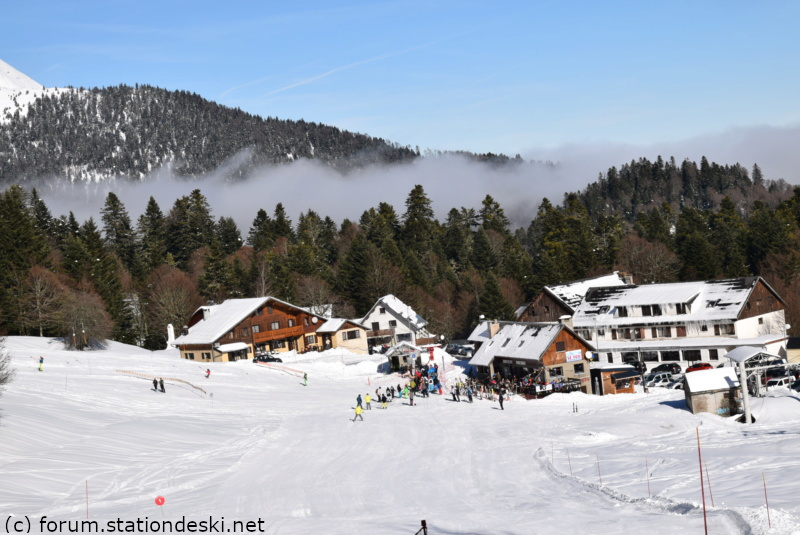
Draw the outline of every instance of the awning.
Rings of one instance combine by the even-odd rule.
[[[635,370],[630,370],[628,371],[624,371],[617,373],[615,373],[610,376],[612,380],[616,381],[634,377],[639,377],[641,374]]]
[[[214,349],[222,353],[227,353],[244,350],[248,350],[248,344],[242,342],[233,343],[222,345]]]

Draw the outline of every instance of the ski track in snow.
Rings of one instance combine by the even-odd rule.
[[[85,519],[87,481],[90,519],[189,519],[264,520],[265,533],[415,533],[423,517],[431,534],[607,534],[645,530],[651,535],[704,530],[695,433],[699,426],[704,457],[713,484],[714,508],[707,489],[709,533],[800,534],[796,448],[800,425],[800,400],[790,396],[760,400],[761,419],[749,428],[712,415],[692,415],[679,407],[683,392],[655,389],[653,393],[599,397],[560,393],[535,402],[512,398],[501,412],[496,401],[454,402],[447,396],[416,397],[414,408],[405,400],[394,400],[385,411],[374,400],[363,421],[352,422],[355,397],[403,380],[377,373],[382,358],[330,355],[290,357],[283,366],[309,373],[308,388],[293,374],[248,362],[213,364],[210,379],[203,378],[206,365],[178,359],[176,351],[150,352],[112,342],[107,350],[81,353],[65,351],[56,343],[38,338],[12,337],[5,342],[19,373],[0,400],[0,501],[3,513],[68,520]],[[181,379],[208,391],[208,396],[186,384],[165,381],[166,393],[153,392],[151,381],[116,370]],[[771,530],[763,502],[762,471],[769,486]],[[463,370],[446,357],[451,382]],[[37,370],[38,355],[45,355],[44,373]],[[162,509],[152,502],[159,494],[167,499]],[[647,498],[646,457],[652,497]]]

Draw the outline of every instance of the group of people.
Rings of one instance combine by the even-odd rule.
[[[156,391],[165,392],[164,383],[163,378],[154,378],[153,381],[153,390]]]

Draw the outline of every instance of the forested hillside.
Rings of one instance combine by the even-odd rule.
[[[546,284],[574,280],[616,269],[631,272],[639,283],[763,275],[789,303],[788,318],[791,325],[800,325],[800,190],[775,206],[756,200],[744,210],[726,196],[715,209],[666,203],[639,212],[633,223],[609,209],[593,215],[577,194],[568,194],[560,205],[544,199],[527,228],[511,229],[503,207],[487,194],[480,207],[453,207],[442,222],[434,218],[430,199],[421,185],[412,188],[402,207],[382,203],[364,212],[357,221],[335,221],[310,209],[292,222],[281,204],[256,211],[249,229],[240,229],[231,218],[214,216],[211,201],[198,189],[163,209],[152,197],[145,212],[134,222],[116,194],[109,193],[98,220],[77,221],[71,213],[54,216],[35,191],[12,185],[0,194],[0,334],[36,334],[60,336],[78,347],[108,338],[163,348],[168,322],[180,327],[200,304],[235,297],[272,295],[306,307],[334,303],[336,315],[359,318],[381,296],[392,292],[429,319],[431,331],[449,336],[464,335],[476,322],[479,315],[504,319]]]
[[[172,171],[185,177],[211,172],[227,162],[224,172],[231,178],[244,176],[259,165],[288,163],[298,158],[312,158],[344,171],[374,163],[395,163],[411,160],[417,156],[416,152],[367,135],[356,134],[321,124],[261,117],[217,104],[185,91],[172,91],[144,85],[133,87],[123,85],[100,89],[67,91],[38,97],[25,112],[16,111],[5,124],[0,123],[0,182],[17,182],[43,177],[66,178],[72,180],[93,180],[114,177],[140,178],[164,164],[171,164]]]

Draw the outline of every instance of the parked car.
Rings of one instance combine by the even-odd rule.
[[[768,380],[766,385],[767,389],[776,388],[774,387],[790,386],[794,382],[792,377],[785,376],[783,377],[775,377]]]
[[[459,349],[458,354],[462,356],[470,357],[471,358],[473,356],[474,352],[474,347],[470,345],[462,345]]]
[[[448,354],[455,355],[459,354],[461,348],[460,344],[450,343],[446,345],[444,349]]]
[[[684,375],[677,376],[677,375],[673,377],[673,381],[666,385],[665,387],[671,389],[677,389],[684,390]]]
[[[704,370],[713,369],[713,367],[711,364],[704,362],[699,362],[689,366],[686,370],[686,374],[691,372]]]
[[[676,363],[662,363],[651,370],[651,373],[655,373],[664,372],[672,374],[678,374],[682,373],[682,369],[680,365]]]
[[[665,386],[672,382],[672,374],[663,372],[659,373],[652,373],[646,376],[644,380],[644,384],[649,387],[654,386]]]
[[[263,354],[258,354],[253,358],[254,363],[257,362],[283,362],[282,359],[276,356],[272,353],[261,353]]]

